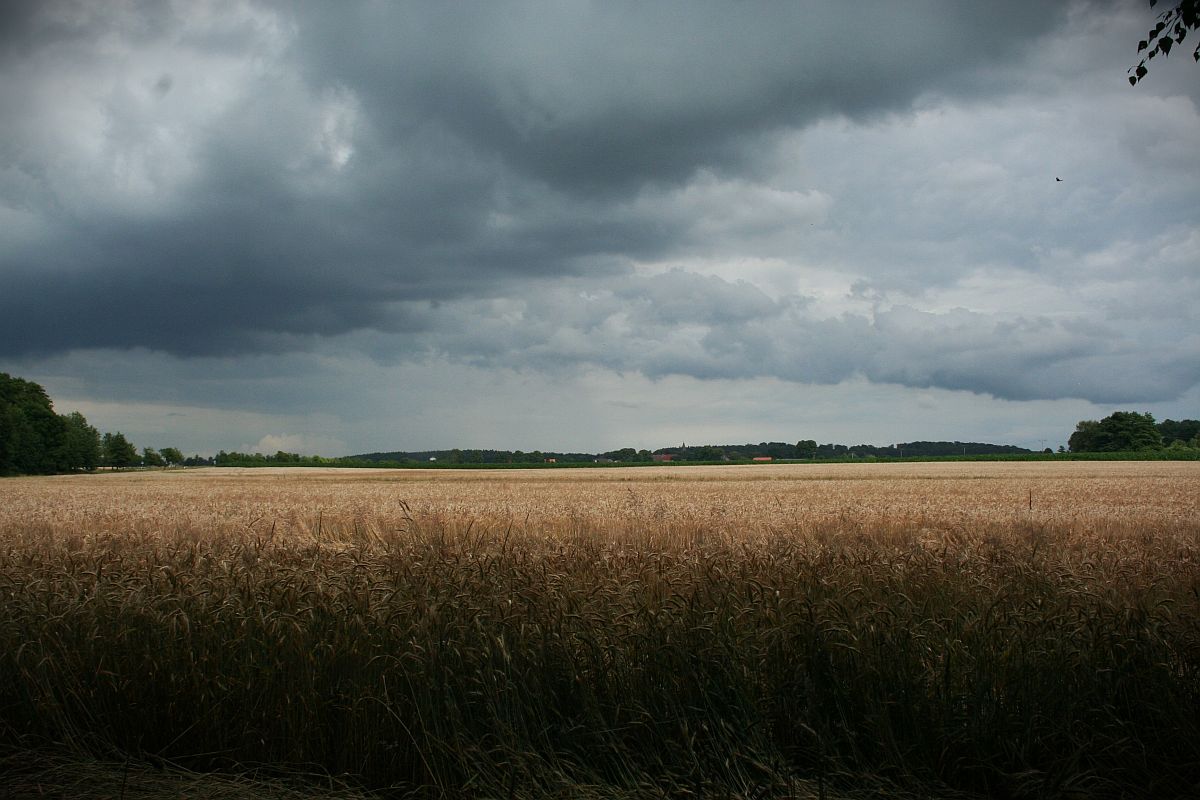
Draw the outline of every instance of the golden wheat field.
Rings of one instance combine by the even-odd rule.
[[[1200,796],[1200,464],[1193,462],[972,462],[485,470],[199,469],[0,480],[0,796],[205,796],[484,797],[1002,798]]]
[[[722,466],[535,470],[346,470],[299,468],[209,469],[12,479],[0,482],[0,533],[101,536],[140,533],[189,532],[197,536],[229,531],[273,532],[283,538],[337,540],[394,533],[407,516],[433,517],[452,525],[514,525],[524,532],[656,532],[666,537],[700,535],[732,538],[770,534],[803,535],[804,531],[833,526],[849,530],[905,529],[932,537],[985,525],[1035,524],[1087,534],[1187,526],[1200,531],[1200,462],[978,462],[950,463]]]

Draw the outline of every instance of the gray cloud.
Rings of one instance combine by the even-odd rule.
[[[905,107],[916,95],[937,84],[970,83],[972,76],[1015,56],[1033,38],[1062,22],[1062,8],[1029,2],[963,8],[953,3],[927,3],[915,8],[878,2],[857,10],[852,21],[837,7],[817,4],[749,8],[712,3],[613,3],[568,7],[529,3],[446,6],[436,9],[375,5],[353,9],[316,5],[321,21],[300,26],[311,81],[341,82],[365,96],[380,125],[398,134],[434,120],[480,149],[497,154],[514,170],[574,194],[634,189],[649,181],[680,182],[701,166],[739,166],[760,135],[778,127],[799,125],[829,114],[867,116]]]
[[[1142,17],[1107,3],[874,4],[848,15],[834,5],[608,4],[587,5],[197,4],[112,7],[61,2],[6,4],[0,48],[0,358],[34,360],[74,351],[156,351],[203,364],[236,356],[230,377],[296,353],[365,354],[382,364],[453,363],[551,373],[585,367],[646,376],[833,384],[852,379],[984,393],[1013,400],[1078,397],[1105,403],[1178,397],[1200,381],[1189,316],[1200,296],[1195,248],[1200,177],[1190,153],[1199,129],[1194,82],[1163,68],[1131,95],[1121,81],[1128,35],[1138,36]],[[1111,90],[1095,74],[1115,62]]]
[[[9,354],[88,346],[151,346],[182,354],[261,349],[277,334],[328,334],[381,325],[380,301],[486,293],[513,276],[589,272],[607,256],[637,257],[666,251],[685,232],[683,220],[630,218],[594,197],[687,179],[700,167],[732,168],[746,161],[749,145],[767,131],[834,113],[862,114],[901,107],[953,63],[958,73],[983,66],[1047,23],[1041,10],[964,14],[943,5],[936,24],[881,4],[853,34],[869,57],[847,58],[848,42],[830,37],[843,23],[831,10],[791,10],[761,14],[720,6],[548,8],[539,5],[450,7],[310,6],[286,17],[269,7],[246,6],[235,16],[207,7],[89,10],[88,4],[15,5],[14,43],[6,49],[5,68],[13,78],[3,96],[8,141],[3,189],[12,209],[31,216],[42,232],[0,253],[6,282],[0,338]]]
[[[400,343],[385,336],[376,342],[377,357],[406,360],[444,357],[475,365],[554,372],[585,365],[661,378],[672,375],[731,380],[773,377],[798,383],[835,384],[857,377],[914,388],[966,390],[1015,401],[1076,397],[1103,403],[1156,402],[1177,397],[1200,380],[1200,338],[1162,342],[1150,352],[1123,340],[1117,329],[1079,314],[981,313],[958,308],[935,314],[900,305],[864,312],[825,316],[811,298],[792,295],[775,300],[750,284],[674,270],[658,275],[560,281],[545,287],[532,286],[522,299],[447,302],[437,308],[412,309],[413,332]],[[1142,326],[1143,336],[1157,335],[1151,326]]]

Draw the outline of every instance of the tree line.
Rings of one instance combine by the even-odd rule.
[[[185,456],[175,447],[137,449],[122,432],[100,433],[81,413],[57,414],[43,386],[0,372],[0,475],[82,472],[105,468],[188,466],[328,466],[507,465],[607,463],[649,463],[665,460],[685,462],[739,462],[757,459],[786,460],[836,460],[1010,455],[1017,456],[1034,452],[1021,447],[972,442],[918,441],[884,446],[821,444],[810,438],[797,441],[667,447],[652,450],[629,447],[596,453],[476,449],[377,452],[337,458],[278,451],[270,454],[219,451],[215,456]],[[1080,420],[1066,445],[1071,453],[1163,452],[1164,457],[1183,457],[1200,454],[1200,420],[1158,421],[1149,413],[1118,411],[1101,420]]]
[[[792,460],[925,457],[967,455],[1028,454],[1033,451],[1015,446],[970,442],[922,441],[876,446],[863,444],[850,446],[831,443],[824,444],[808,439],[795,442],[767,442],[720,445],[682,445],[651,450],[628,447],[597,453],[476,449],[377,452],[350,456],[349,460],[379,465],[414,465],[420,463],[457,464],[512,464],[516,465],[552,462],[557,463],[648,463],[667,459],[682,462],[736,462],[767,458],[774,460]]]
[[[0,372],[0,475],[25,474],[47,474],[92,471],[100,467],[124,468],[143,465],[154,466],[182,465],[186,460],[177,448],[167,447],[161,449],[145,448],[140,452],[121,432],[101,433],[77,410],[67,414],[58,414],[43,387],[34,382]]]
[[[34,475],[93,471],[99,468],[121,469],[139,467],[212,466],[355,466],[353,460],[303,455],[281,451],[269,455],[221,451],[214,456],[184,455],[177,447],[138,448],[120,431],[100,433],[79,411],[58,415],[44,387],[34,382],[0,372],[0,475]]]

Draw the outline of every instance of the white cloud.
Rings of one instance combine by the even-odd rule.
[[[253,444],[246,444],[237,449],[241,452],[260,453],[271,455],[280,451],[305,455],[317,455],[327,453],[345,453],[347,448],[346,443],[334,436],[304,433],[293,434],[266,434]]]

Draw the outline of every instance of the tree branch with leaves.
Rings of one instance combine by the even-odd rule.
[[[1148,74],[1147,62],[1159,54],[1168,56],[1173,47],[1183,43],[1189,31],[1195,30],[1200,24],[1200,0],[1181,0],[1175,6],[1159,14],[1157,24],[1148,32],[1147,37],[1138,43],[1138,52],[1149,51],[1136,66],[1130,68],[1129,83],[1134,86]],[[1193,52],[1193,59],[1200,62],[1200,43]],[[1158,0],[1149,0],[1149,4],[1153,9],[1157,4]]]

